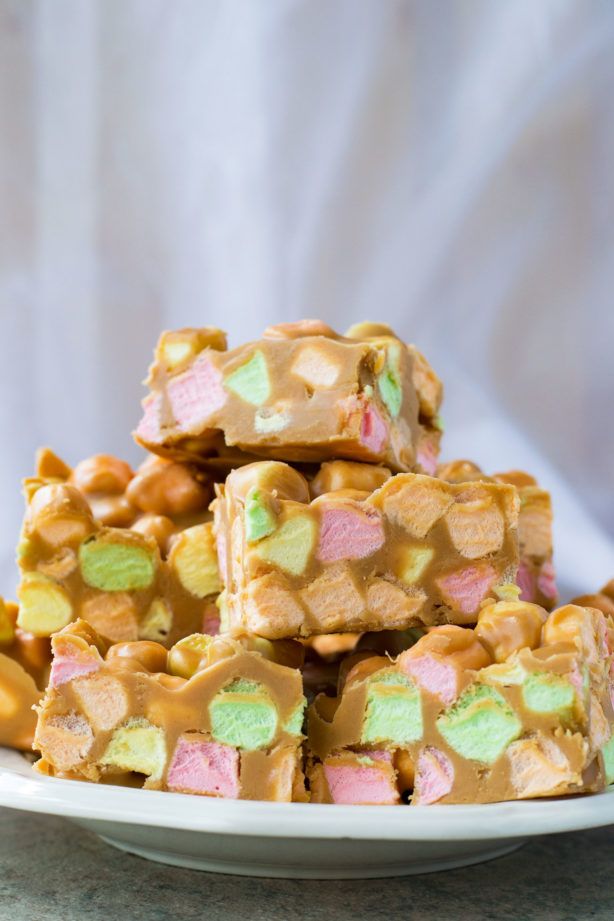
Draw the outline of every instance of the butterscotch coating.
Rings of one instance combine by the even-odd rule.
[[[159,643],[152,641],[134,641],[112,645],[106,655],[107,660],[117,657],[121,657],[133,659],[145,670],[151,672],[166,672],[167,664],[168,650]]]
[[[175,361],[178,334],[162,333],[147,382],[151,392],[144,402],[144,416],[135,433],[136,441],[155,453],[209,465],[247,463],[256,455],[285,461],[318,462],[334,458],[381,463],[397,471],[418,470],[434,473],[440,432],[438,411],[442,396],[441,384],[423,356],[412,346],[405,345],[388,329],[374,337],[341,336],[318,320],[268,327],[262,339],[225,352],[205,336],[199,346],[198,330],[180,330],[179,338],[185,342],[185,360]],[[233,458],[225,457],[226,450],[235,449]]]
[[[391,471],[387,468],[374,465],[337,460],[323,463],[309,485],[311,496],[316,498],[326,493],[336,492],[345,489],[351,489],[370,493],[378,488],[392,476]]]
[[[525,647],[532,649],[537,648],[541,642],[542,627],[548,616],[547,610],[537,605],[523,602],[498,602],[481,608],[475,632],[481,642],[489,651],[495,662],[502,662],[509,658],[511,654]]]
[[[128,782],[132,772],[140,773],[144,787],[234,798],[284,800],[305,799],[301,768],[302,714],[304,702],[300,672],[270,659],[243,643],[224,637],[192,636],[178,645],[200,647],[201,654],[198,667],[183,676],[169,671],[177,646],[168,652],[158,644],[138,642],[107,647],[83,620],[67,627],[53,638],[54,658],[50,684],[39,712],[35,743],[42,756],[39,771],[93,781]]]
[[[402,794],[411,794],[411,804],[488,802],[600,791],[613,779],[610,740],[614,717],[610,696],[612,652],[607,643],[594,653],[607,632],[607,620],[599,611],[566,606],[548,615],[525,605],[526,617],[521,617],[521,605],[502,603],[486,613],[485,622],[498,628],[490,643],[501,655],[494,665],[476,628],[436,627],[395,660],[375,657],[355,663],[336,698],[317,696],[308,713],[308,774],[313,802],[400,804]],[[523,633],[535,642],[535,648],[508,640]],[[503,658],[505,644],[513,651]],[[500,621],[509,616],[509,627]]]
[[[99,494],[112,495],[124,493],[134,475],[130,466],[125,462],[111,455],[97,454],[78,463],[70,475],[69,481],[85,495]]]
[[[42,486],[67,485],[76,488],[99,523],[111,527],[134,528],[141,533],[147,533],[147,527],[158,540],[162,554],[168,549],[170,536],[167,525],[160,532],[159,523],[151,527],[152,516],[172,522],[174,533],[209,518],[208,507],[214,492],[209,476],[200,470],[150,454],[135,471],[124,461],[111,455],[97,454],[83,460],[72,469],[46,447],[37,453],[36,476],[24,481],[24,490],[28,501],[33,501],[33,496]]]
[[[597,608],[609,617],[614,618],[614,580],[612,580],[602,587],[598,593],[583,595],[576,598],[572,599],[572,603],[580,606]]]
[[[127,499],[137,508],[144,512],[174,518],[206,509],[212,497],[212,491],[208,482],[200,482],[191,471],[182,464],[170,462],[156,456],[145,461],[127,486],[126,493]]]
[[[344,487],[309,500],[308,482],[298,471],[280,462],[269,461],[247,465],[231,473],[223,486],[219,485],[213,506],[216,538],[230,631],[254,633],[272,639],[323,634],[403,629],[448,622],[468,625],[476,621],[481,602],[491,596],[496,586],[513,581],[516,575],[518,498],[514,487],[484,482],[453,484],[419,474],[400,474],[389,477],[372,493]],[[354,482],[345,467],[335,483]]]
[[[494,658],[478,633],[477,626],[474,630],[451,625],[442,625],[437,627],[433,627],[411,647],[403,653],[403,660],[420,657],[429,654],[445,657],[447,661],[455,664],[461,670],[477,670],[490,665]]]

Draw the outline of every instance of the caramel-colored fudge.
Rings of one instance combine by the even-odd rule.
[[[584,595],[572,600],[574,604],[589,606],[597,608],[610,617],[614,618],[614,578],[601,588],[599,593]]]
[[[460,483],[481,480],[511,484],[517,488],[520,501],[518,525],[519,561],[517,584],[521,590],[520,599],[536,603],[550,610],[556,605],[557,591],[553,562],[552,529],[552,506],[550,493],[538,485],[534,477],[522,471],[510,471],[487,477],[473,462],[461,460],[439,465],[438,475],[449,482]]]
[[[53,657],[49,687],[40,708],[34,744],[43,757],[36,767],[44,773],[91,781],[139,784],[146,788],[228,798],[288,801],[305,799],[301,752],[304,700],[299,666],[301,649],[298,644],[242,643],[227,638],[196,635],[185,638],[168,651],[155,642],[138,642],[107,646],[88,624],[80,620],[52,637]]]
[[[39,702],[48,679],[51,658],[49,639],[32,636],[17,626],[17,605],[0,599],[0,745],[29,751],[32,747],[36,719],[33,707]]]
[[[308,776],[312,803],[399,804],[411,798],[411,805],[477,803],[599,791],[614,780],[614,759],[611,661],[614,635],[611,622],[599,610],[569,605],[548,614],[543,607],[524,602],[497,602],[482,608],[475,629],[447,625],[434,628],[394,660],[384,657],[363,658],[339,674],[343,682],[337,697],[318,696],[308,711]]]
[[[227,351],[225,334],[216,328],[186,329],[161,334],[147,382],[151,391],[144,401],[144,415],[134,435],[139,443],[155,453],[218,464],[230,449],[235,449],[228,460],[233,467],[255,455],[294,462],[318,462],[334,457],[388,464],[395,471],[435,472],[440,434],[438,414],[443,391],[439,379],[415,347],[401,342],[389,327],[377,324],[358,324],[341,337],[320,321],[302,321],[268,328],[261,339]]]
[[[454,484],[420,474],[408,473],[391,477],[373,491],[344,489],[323,493],[312,501],[307,480],[295,468],[272,460],[233,470],[223,486],[218,486],[213,509],[220,570],[225,588],[225,620],[230,631],[254,633],[270,639],[328,633],[375,631],[445,623],[474,624],[481,604],[500,586],[514,581],[517,567],[517,538],[518,496],[513,486],[486,482]]]
[[[82,616],[103,636],[111,642],[154,640],[169,646],[188,634],[215,629],[216,600],[220,587],[211,520],[179,530],[169,518],[169,533],[148,526],[140,528],[143,516],[130,527],[113,527],[102,525],[79,489],[65,481],[39,481],[28,481],[26,493],[29,500],[18,550],[21,581],[18,591],[20,606],[18,624],[25,630],[38,636],[49,636]]]

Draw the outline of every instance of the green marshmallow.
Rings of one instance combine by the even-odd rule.
[[[298,736],[302,734],[303,723],[304,719],[304,712],[307,702],[305,698],[303,698],[302,703],[298,706],[284,725],[284,730],[289,734]]]
[[[132,591],[149,588],[154,579],[156,566],[153,554],[148,547],[116,541],[101,536],[88,538],[81,545],[79,551],[79,561],[83,579],[89,586],[104,591]]]
[[[614,783],[614,734],[607,743],[603,747],[601,751],[606,783],[610,784]]]
[[[273,741],[277,728],[277,712],[265,689],[257,683],[243,679],[238,679],[217,694],[209,707],[213,739],[248,751],[265,748]]]
[[[246,497],[245,504],[245,526],[246,540],[249,542],[256,542],[269,535],[276,529],[277,523],[276,517],[269,505],[263,498],[261,493],[257,488],[253,487],[249,491]]]
[[[296,515],[283,523],[272,536],[267,537],[260,542],[255,550],[260,558],[277,566],[287,572],[294,575],[300,575],[304,572],[310,557],[316,534],[316,528],[315,521],[308,515]]]
[[[388,348],[385,367],[378,377],[377,382],[380,395],[391,417],[395,418],[399,415],[403,398],[402,390],[399,371],[400,357],[400,349],[397,343]]]
[[[115,730],[101,760],[101,764],[117,767],[121,770],[137,772],[156,779],[162,776],[166,760],[166,747],[164,731],[159,727],[153,725],[143,718],[135,718],[128,721],[126,725]]]
[[[538,713],[555,713],[561,716],[569,716],[575,700],[575,690],[569,681],[557,675],[549,673],[532,673],[525,680],[522,691],[524,705],[529,709]]]
[[[416,741],[423,736],[423,722],[420,692],[413,682],[405,676],[394,670],[376,673],[369,681],[365,714],[361,738],[362,743],[390,742],[401,745]]]
[[[260,406],[269,398],[271,390],[266,359],[261,351],[256,351],[247,362],[228,375],[224,382],[224,386],[249,403],[255,406]]]
[[[510,743],[520,735],[522,727],[521,723],[500,693],[487,685],[474,684],[463,693],[457,702],[438,718],[436,725],[439,731],[450,747],[464,758],[491,764],[498,759]]]

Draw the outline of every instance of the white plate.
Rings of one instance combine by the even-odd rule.
[[[20,754],[0,747],[0,804],[18,809],[63,816],[96,833],[116,847],[152,860],[185,867],[242,875],[299,878],[359,878],[395,876],[433,871],[472,864],[510,852],[532,836],[604,826],[614,822],[614,787],[599,795],[472,806],[380,807],[283,804],[223,800],[55,779],[37,775]]]

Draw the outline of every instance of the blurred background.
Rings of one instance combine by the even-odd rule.
[[[129,435],[139,417],[143,378],[158,334],[165,326],[218,325],[228,330],[232,344],[257,336],[268,323],[319,316],[341,331],[362,318],[388,322],[425,352],[446,383],[444,458],[471,457],[490,471],[524,466],[555,494],[557,563],[564,591],[593,590],[614,574],[614,4],[608,0],[68,0],[0,0],[0,503],[0,577],[8,595],[15,584],[13,553],[22,514],[19,480],[32,471],[35,447],[47,443],[70,462],[103,450],[135,462],[140,456]]]

